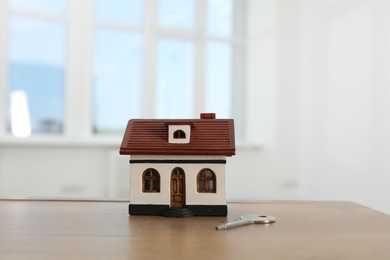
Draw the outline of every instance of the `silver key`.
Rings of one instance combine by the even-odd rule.
[[[268,224],[273,223],[276,221],[275,217],[271,216],[259,215],[247,215],[245,216],[241,216],[238,220],[215,226],[217,230],[225,230],[245,225],[252,224]]]

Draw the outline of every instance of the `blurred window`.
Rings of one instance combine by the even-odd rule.
[[[242,65],[243,55],[236,55],[235,51],[244,45],[241,37],[242,14],[238,13],[243,8],[237,8],[237,13],[234,13],[235,5],[239,6],[242,1],[224,0],[209,0],[205,1],[187,0],[130,1],[118,0],[113,2],[106,0],[97,0],[95,6],[94,73],[93,77],[94,107],[93,129],[95,133],[122,133],[128,119],[142,117],[173,118],[196,118],[201,111],[215,112],[219,118],[234,117],[233,108],[240,109],[234,106],[233,88],[242,86],[233,86],[235,75],[232,64]],[[236,22],[238,26],[232,26]]]
[[[39,0],[33,1],[13,0],[8,3],[14,12],[10,16],[8,22],[8,119],[8,130],[15,136],[28,136],[32,134],[57,134],[63,132],[64,116],[64,84],[66,56],[66,25],[63,20],[67,10],[66,1],[59,1]],[[50,14],[50,18],[45,17]]]
[[[244,92],[242,79],[245,52],[243,7],[246,1],[238,0],[94,0],[77,1],[57,0],[4,0],[1,5],[0,16],[0,34],[6,37],[6,41],[0,39],[0,44],[7,44],[0,47],[1,66],[6,69],[0,72],[0,81],[5,87],[0,86],[0,91],[7,96],[7,111],[6,125],[0,122],[0,126],[16,137],[40,134],[58,134],[79,138],[93,134],[122,134],[129,118],[197,118],[200,112],[215,112],[218,118],[238,117],[243,110],[236,98],[243,96],[232,94]],[[238,134],[242,126],[237,125]]]

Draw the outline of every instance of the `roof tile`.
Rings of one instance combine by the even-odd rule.
[[[122,142],[120,149],[120,154],[131,155],[220,155],[231,156],[235,154],[234,122],[233,119],[195,119],[191,120],[185,119],[168,120],[150,119],[131,119],[128,123]],[[192,126],[191,130],[190,143],[186,144],[176,144],[168,143],[168,125],[175,125],[180,124]]]

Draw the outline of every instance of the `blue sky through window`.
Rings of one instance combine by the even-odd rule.
[[[94,128],[95,132],[108,132],[112,131],[117,132],[122,130],[126,122],[131,118],[140,117],[141,113],[141,94],[142,87],[141,83],[142,71],[142,39],[141,34],[107,29],[97,29],[95,36],[95,52],[93,85],[94,83]]]
[[[219,118],[227,118],[231,117],[231,106],[232,100],[231,96],[232,88],[231,84],[232,80],[232,49],[230,44],[222,42],[210,41],[207,46],[206,77],[205,105],[206,111],[211,111],[215,112]]]
[[[141,25],[143,21],[143,10],[144,0],[95,0],[95,11],[96,19],[100,21],[104,21],[120,23],[135,25]]]
[[[209,35],[214,36],[224,37],[228,37],[232,36],[233,14],[233,0],[207,0],[207,31]]]
[[[22,91],[26,95],[32,133],[55,132],[62,132],[64,105],[63,107],[64,79],[65,47],[65,37],[66,29],[64,24],[55,22],[46,22],[42,20],[25,18],[14,17],[10,19],[9,28],[9,61],[8,65],[9,73],[9,82],[8,89],[10,97],[16,91]],[[10,118],[10,124],[18,118]]]
[[[194,66],[195,62],[194,51],[194,45],[191,41],[162,38],[158,44],[157,71],[156,116],[160,118],[191,118],[193,114],[194,90]]]
[[[159,0],[158,5],[158,22],[159,26],[171,28],[182,29],[194,29],[195,25],[196,9],[196,0]]]

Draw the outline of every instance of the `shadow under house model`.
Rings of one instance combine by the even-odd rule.
[[[130,196],[129,215],[161,215],[177,217],[202,216],[227,216],[227,209],[225,183],[225,172],[226,158],[235,155],[234,119],[215,119],[215,113],[201,114],[201,119],[135,119],[129,120],[120,149],[120,155],[130,155]]]

